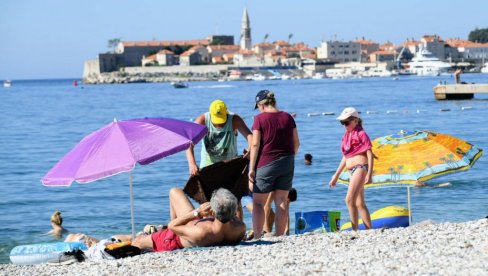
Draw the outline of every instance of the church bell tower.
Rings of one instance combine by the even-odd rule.
[[[240,45],[240,49],[251,50],[252,47],[251,34],[250,22],[247,10],[247,8],[245,8],[243,14],[241,28]]]

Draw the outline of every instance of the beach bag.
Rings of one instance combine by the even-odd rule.
[[[133,246],[130,243],[124,242],[121,243],[120,244],[119,242],[120,246],[117,246],[118,244],[112,244],[112,246],[108,246],[104,249],[106,253],[107,253],[116,259],[124,258],[138,255],[142,254],[140,248]]]
[[[295,234],[302,234],[306,232],[322,233],[327,232],[335,232],[339,231],[340,227],[340,211],[311,211],[309,212],[295,212]]]

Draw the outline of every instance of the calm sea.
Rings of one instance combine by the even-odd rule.
[[[84,185],[76,184],[63,188],[50,188],[42,186],[40,179],[48,170],[86,135],[106,125],[116,118],[120,120],[145,117],[169,117],[184,120],[191,120],[206,111],[211,101],[218,98],[227,102],[230,110],[241,115],[250,127],[252,120],[255,93],[264,88],[276,91],[279,108],[289,112],[295,112],[301,143],[297,158],[294,185],[298,191],[298,201],[291,205],[291,224],[293,233],[294,211],[341,210],[343,222],[349,220],[344,201],[346,187],[340,185],[335,189],[328,189],[328,182],[342,156],[339,149],[343,128],[334,118],[346,106],[354,106],[363,111],[364,127],[371,138],[397,133],[401,130],[427,129],[460,137],[486,150],[488,146],[488,96],[475,96],[475,100],[461,101],[434,101],[432,87],[440,81],[452,82],[451,76],[434,77],[401,77],[397,79],[317,80],[235,82],[192,82],[189,89],[175,89],[168,84],[80,85],[74,88],[72,80],[15,81],[11,88],[0,88],[0,263],[7,263],[10,250],[16,245],[54,241],[44,234],[50,230],[50,216],[54,210],[60,210],[64,218],[63,226],[72,232],[80,232],[103,238],[114,233],[130,233],[129,176],[125,173]],[[471,170],[434,179],[430,183],[452,182],[452,186],[436,189],[414,187],[411,199],[414,224],[426,220],[458,222],[484,218],[488,212],[488,158],[483,155]],[[184,153],[179,153],[146,166],[137,166],[133,172],[136,226],[139,231],[145,224],[162,224],[168,221],[168,192],[171,187],[182,187],[188,178],[188,169]],[[366,198],[371,211],[390,205],[407,206],[407,188],[367,189]],[[466,74],[461,77],[467,82],[488,83],[488,74]],[[301,163],[304,153],[311,153],[314,157],[313,166],[306,166]],[[335,116],[308,116],[308,113],[335,112]],[[246,142],[239,136],[239,148],[243,149]],[[249,212],[245,213],[247,226],[251,227]]]

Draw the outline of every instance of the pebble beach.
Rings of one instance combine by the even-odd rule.
[[[170,252],[150,253],[128,258],[98,262],[88,261],[68,265],[54,266],[45,264],[26,266],[8,264],[0,265],[0,275],[216,275],[289,275],[322,274],[349,275],[486,275],[488,271],[488,219],[459,223],[436,223],[427,221],[405,228],[380,229],[351,232],[294,235],[283,237],[274,237],[245,242],[238,246],[187,249]]]

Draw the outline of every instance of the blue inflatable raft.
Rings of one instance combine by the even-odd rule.
[[[23,245],[17,246],[12,249],[10,253],[10,259],[13,264],[23,265],[27,265],[45,263],[50,260],[58,257],[62,253],[71,251],[76,250],[88,250],[87,246],[83,243],[77,242],[56,242],[54,243],[43,243],[39,244]]]

